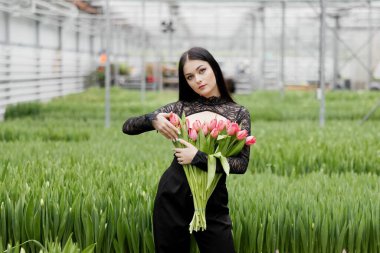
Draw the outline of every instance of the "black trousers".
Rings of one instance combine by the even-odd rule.
[[[155,248],[156,253],[188,253],[190,249],[190,238],[189,225],[193,217],[194,209],[192,197],[183,168],[175,160],[162,176],[159,184],[154,204],[153,217],[153,228]],[[204,231],[193,232],[196,241],[201,253],[235,253],[232,234],[232,224],[227,206],[228,198],[227,190],[225,186],[225,177],[222,177],[209,200],[206,209],[206,217],[207,229]]]

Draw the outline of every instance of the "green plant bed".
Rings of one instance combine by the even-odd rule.
[[[81,94],[70,95],[39,106],[39,113],[32,117],[11,117],[0,124],[0,249],[16,246],[29,240],[35,240],[47,249],[56,249],[58,253],[67,243],[74,251],[95,245],[94,252],[154,252],[151,217],[158,180],[173,158],[171,143],[155,131],[136,136],[123,135],[121,128],[126,118],[150,112],[163,105],[176,100],[176,92],[155,93],[147,91],[146,102],[142,103],[138,92],[115,88],[111,89],[111,128],[104,129],[104,89],[92,88]],[[248,171],[243,175],[230,175],[227,181],[236,252],[273,252],[277,249],[281,252],[340,252],[344,249],[348,252],[380,252],[380,197],[380,155],[379,136],[380,123],[378,111],[366,124],[358,125],[360,120],[377,99],[372,93],[327,93],[326,100],[328,117],[324,128],[318,127],[318,104],[311,93],[299,92],[287,93],[285,99],[281,101],[278,92],[258,92],[251,95],[235,96],[237,101],[249,108],[252,119],[252,134],[257,137],[257,143],[252,147]],[[27,243],[22,246],[28,252],[38,252],[42,248],[35,243]],[[197,252],[193,244],[192,252]]]

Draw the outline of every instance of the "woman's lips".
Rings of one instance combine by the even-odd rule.
[[[202,85],[201,86],[200,84],[199,89],[202,89],[207,85],[205,84]]]

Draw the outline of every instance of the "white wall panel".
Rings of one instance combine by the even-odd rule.
[[[41,24],[40,27],[40,46],[43,47],[58,48],[59,41],[58,40],[58,27],[53,26],[44,24]]]
[[[62,40],[62,46],[63,50],[75,50],[76,48],[76,36],[74,31],[67,29],[63,29]]]
[[[13,44],[31,45],[31,46],[36,44],[36,22],[30,19],[25,18],[21,17],[16,17],[10,16],[10,43]]]
[[[79,50],[85,52],[90,52],[90,38],[88,34],[80,34],[79,40],[80,38],[79,45]]]
[[[102,48],[101,37],[97,36],[95,37],[94,38],[94,52],[95,54],[99,54],[101,52]]]
[[[6,26],[5,28],[6,24],[6,17],[5,13],[0,11],[0,41],[3,42],[6,40]]]

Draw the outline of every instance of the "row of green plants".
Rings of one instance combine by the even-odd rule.
[[[18,252],[22,253],[29,252],[29,248],[25,245],[32,244],[34,244],[39,247],[39,253],[81,253],[79,252],[86,253],[90,253],[94,251],[95,245],[95,244],[91,245],[88,247],[82,250],[79,248],[77,244],[73,242],[71,236],[70,236],[67,241],[65,245],[62,247],[61,242],[56,241],[52,242],[48,242],[46,247],[44,246],[39,242],[35,240],[28,240],[21,244],[17,242],[16,245],[13,246],[9,243],[5,249],[3,246],[1,241],[0,244],[0,252]],[[34,248],[31,250],[34,251]]]
[[[250,95],[235,95],[236,101],[249,109],[255,122],[262,121],[289,121],[298,120],[319,121],[320,101],[316,100],[314,92],[298,92],[290,91],[282,98],[278,92],[258,91]],[[73,95],[65,97],[48,104],[30,103],[20,105],[8,106],[5,117],[11,119],[29,116],[51,119],[87,121],[85,120],[97,120],[103,127],[104,111],[104,99],[105,95],[103,89],[92,88],[79,95]],[[369,111],[378,103],[380,93],[376,92],[335,91],[326,93],[326,117],[327,121],[344,120],[350,120],[360,122]],[[154,111],[157,107],[178,100],[177,92],[166,91],[161,93],[157,92],[147,92],[145,96],[145,101],[141,103],[141,96],[139,92],[130,90],[126,91],[116,87],[111,89],[111,119],[117,123],[122,118],[133,115]],[[377,122],[380,118],[380,110],[377,110],[368,120]]]
[[[122,135],[121,126],[127,117],[146,113],[176,99],[176,93],[146,93],[146,103],[140,103],[139,93],[112,88],[112,117],[111,128],[104,129],[104,89],[90,89],[83,93],[69,96],[44,104],[31,105],[39,108],[37,113],[30,113],[21,106],[9,108],[14,111],[0,126],[0,251],[17,252],[56,252],[77,252],[81,250],[88,252],[154,252],[151,215],[158,180],[173,158],[172,144],[154,131],[137,136]],[[358,125],[359,119],[370,109],[377,98],[374,93],[328,93],[326,104],[331,107],[325,128],[318,127],[318,103],[311,93],[298,92],[288,93],[282,101],[278,93],[260,92],[247,96],[236,96],[237,100],[250,109],[253,122],[252,134],[256,135],[258,141],[251,150],[251,159],[247,173],[243,175],[231,175],[227,180],[236,252],[341,252],[380,252],[380,234],[378,222],[380,218],[380,176],[379,116],[377,111],[366,124]],[[282,107],[287,111],[281,114],[270,114]],[[192,240],[192,252],[198,252]]]
[[[32,164],[26,167],[23,177],[17,178],[22,169],[8,165],[5,178],[9,183],[1,185],[0,228],[3,245],[30,240],[35,240],[43,246],[55,241],[65,245],[72,235],[73,241],[82,249],[95,245],[95,252],[154,252],[151,217],[152,207],[158,173],[157,167],[166,166],[160,162],[128,167],[110,166],[105,168],[88,161],[66,169],[56,166],[45,168]],[[273,252],[277,249],[281,252],[340,252],[344,249],[349,252],[380,252],[380,226],[379,177],[375,175],[349,173],[329,175],[322,173],[312,173],[296,177],[284,177],[266,173],[260,174],[230,177],[227,186],[230,190],[230,207],[233,224],[233,235],[237,252]],[[30,243],[23,246],[29,252],[39,252],[41,245]],[[133,174],[133,180],[129,174]]]
[[[379,141],[380,139],[379,124],[374,121],[359,125],[350,121],[337,121],[331,122],[325,127],[321,129],[316,122],[304,121],[276,122],[266,122],[260,121],[253,124],[252,134],[259,140],[251,152],[250,171],[257,173],[269,171],[279,175],[305,174],[315,171],[322,171],[328,174],[344,172],[369,173],[380,175]],[[11,158],[15,161],[22,159],[22,157],[29,156],[28,150],[23,151],[17,146],[26,147],[33,147],[40,143],[42,148],[50,145],[59,142],[61,147],[67,146],[68,149],[73,149],[80,154],[83,146],[94,149],[93,145],[108,145],[107,150],[108,156],[111,160],[114,154],[122,143],[128,147],[133,145],[133,151],[137,151],[137,147],[142,148],[141,140],[145,139],[144,143],[151,143],[145,152],[150,152],[149,148],[155,145],[151,138],[157,135],[154,131],[137,137],[122,136],[121,129],[124,118],[117,122],[113,122],[113,128],[104,131],[103,122],[93,121],[75,121],[54,119],[50,120],[44,119],[38,120],[26,119],[18,119],[0,124],[0,142],[8,143],[9,151],[4,150],[4,157]],[[59,149],[53,152],[56,156],[52,159],[60,159]],[[104,143],[108,138],[112,138],[113,143]],[[5,161],[0,159],[0,164]],[[122,142],[127,140],[127,144]]]

